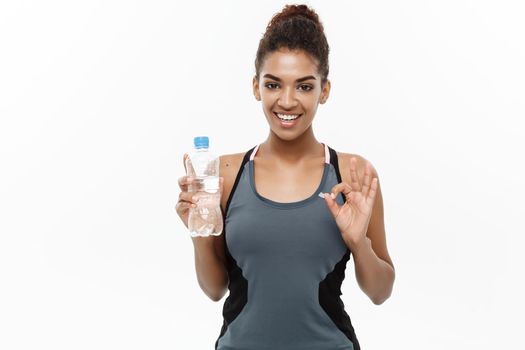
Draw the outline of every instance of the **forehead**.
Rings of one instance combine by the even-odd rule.
[[[290,78],[300,77],[308,75],[312,75],[316,76],[318,73],[317,68],[318,68],[316,60],[302,50],[298,50],[280,49],[282,50],[275,51],[267,55],[264,60],[263,64],[261,67],[261,77],[268,73],[279,77],[283,79]]]

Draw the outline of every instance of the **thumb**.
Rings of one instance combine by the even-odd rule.
[[[337,203],[336,200],[331,197],[330,193],[324,193],[324,198],[328,208],[334,217],[334,218],[337,217],[338,213],[339,213],[340,207]]]
[[[184,153],[183,157],[183,161],[185,172],[187,173],[186,161],[188,157],[188,154],[186,153]]]

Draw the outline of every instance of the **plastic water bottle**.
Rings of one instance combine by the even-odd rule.
[[[188,187],[188,191],[193,193],[196,207],[189,209],[188,228],[192,237],[198,236],[221,235],[223,228],[223,219],[220,204],[221,195],[219,189],[219,157],[209,152],[209,138],[205,136],[194,137],[194,144],[195,150],[186,160],[187,175],[193,178],[192,182]]]

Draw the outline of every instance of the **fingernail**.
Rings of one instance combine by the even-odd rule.
[[[330,195],[332,199],[336,199],[334,198],[336,197],[334,193],[331,193]]]

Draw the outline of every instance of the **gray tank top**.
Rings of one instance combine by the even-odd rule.
[[[223,312],[224,322],[215,346],[217,350],[360,350],[352,324],[341,299],[341,287],[350,253],[342,238],[334,219],[320,193],[330,192],[333,186],[341,182],[336,152],[325,144],[325,160],[322,178],[315,193],[303,200],[289,203],[279,203],[263,197],[256,191],[254,179],[254,159],[258,146],[246,152],[225,208],[224,219],[224,232],[226,243],[227,267],[229,278],[229,297],[224,301]],[[341,194],[337,199],[339,205],[345,202]]]

